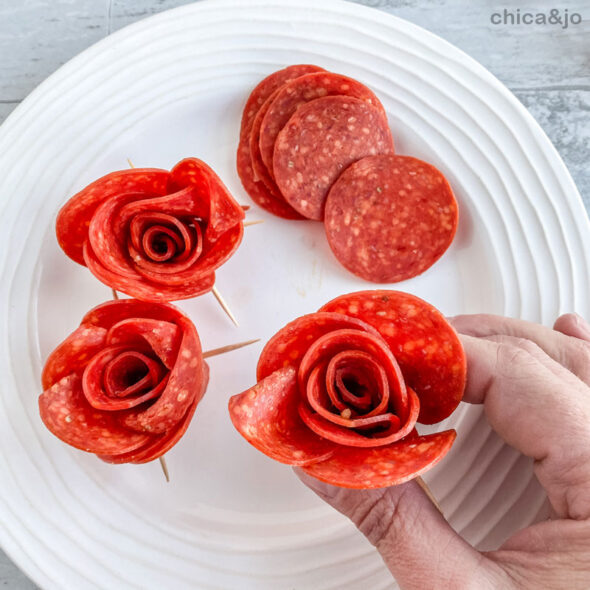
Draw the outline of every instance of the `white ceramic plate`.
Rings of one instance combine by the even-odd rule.
[[[239,252],[218,272],[218,286],[242,323],[236,330],[208,295],[180,305],[192,315],[207,349],[259,336],[262,343],[213,360],[210,387],[186,436],[167,457],[173,482],[165,484],[158,463],[141,466],[111,466],[62,444],[45,430],[37,414],[40,370],[47,355],[91,307],[109,298],[109,290],[61,253],[54,238],[54,216],[66,198],[98,176],[126,166],[127,156],[138,166],[168,167],[187,155],[202,157],[216,169],[240,201],[249,203],[233,168],[241,110],[251,88],[267,74],[290,63],[313,63],[357,78],[377,91],[388,112],[398,151],[426,159],[445,171],[460,200],[461,220],[457,239],[443,259],[421,277],[396,286],[428,299],[447,314],[487,311],[550,323],[560,311],[575,310],[590,316],[588,293],[590,230],[577,189],[548,139],[516,99],[484,69],[450,45],[408,22],[351,4],[314,0],[258,1],[219,0],[182,7],[128,27],[85,51],[44,82],[9,118],[0,130],[1,383],[0,416],[0,542],[9,555],[44,589],[126,588],[341,589],[393,587],[393,582],[373,549],[345,520],[315,498],[289,470],[253,450],[232,428],[225,408],[228,397],[254,383],[254,367],[263,342],[290,319],[314,310],[335,295],[369,287],[343,270],[332,258],[320,224],[286,222],[253,207],[247,217],[266,221],[249,229]],[[451,455],[427,478],[453,526],[478,546],[492,546],[542,513],[544,498],[532,476],[530,464],[498,440],[477,408],[462,407],[443,427],[456,426],[460,434]]]

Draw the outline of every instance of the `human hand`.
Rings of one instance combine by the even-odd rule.
[[[468,376],[464,402],[483,403],[489,423],[504,440],[535,461],[535,472],[551,503],[553,519],[530,526],[514,534],[496,551],[480,553],[454,532],[415,481],[386,489],[354,490],[335,487],[321,482],[296,469],[299,478],[323,499],[349,518],[378,550],[386,564],[403,590],[454,589],[550,589],[587,590],[590,586],[590,325],[574,313],[559,317],[552,329],[523,321],[488,315],[459,316],[450,320],[460,334],[468,359]]]

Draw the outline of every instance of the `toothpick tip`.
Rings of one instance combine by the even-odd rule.
[[[263,221],[265,220],[254,220],[250,221],[247,221],[243,223],[243,227],[245,228],[246,227],[257,225],[265,222]]]
[[[231,320],[235,325],[237,327],[239,327],[239,324],[226,302],[219,292],[216,286],[213,286],[212,291],[213,294],[222,308]]]
[[[229,352],[255,343],[261,340],[258,338],[230,345],[210,350],[203,353],[203,358],[208,358]]]
[[[131,168],[135,168],[134,164],[132,162],[128,157],[127,160],[127,161],[129,165]]]
[[[444,514],[442,509],[436,498],[430,488],[426,483],[421,476],[415,478],[417,483],[425,493],[431,502],[444,518]]]
[[[160,465],[161,467],[166,480],[166,482],[170,483],[170,479],[167,464],[165,459],[162,455],[159,459]]]

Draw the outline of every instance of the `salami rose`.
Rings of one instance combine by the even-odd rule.
[[[426,403],[428,423],[437,422],[448,416],[459,404],[465,384],[465,359],[459,339],[453,329],[433,307],[416,297],[395,291],[369,291],[343,296],[329,303],[319,312],[298,318],[279,331],[265,346],[258,363],[256,386],[229,399],[229,411],[234,426],[251,444],[275,460],[302,468],[316,478],[342,487],[375,488],[398,484],[420,475],[440,460],[449,450],[456,436],[453,430],[422,436],[416,432],[415,425],[419,419],[422,400]],[[424,341],[423,355],[419,350],[419,339]],[[435,400],[439,402],[438,410],[432,407]],[[444,376],[456,378],[445,383]],[[403,365],[397,358],[400,349]],[[424,364],[424,378],[419,377]]]
[[[86,314],[78,328],[50,354],[42,374],[43,392],[38,400],[41,418],[49,430],[63,441],[79,449],[96,454],[104,461],[114,463],[145,463],[158,458],[170,450],[183,436],[206,389],[209,371],[203,358],[198,334],[192,322],[176,308],[168,304],[146,303],[131,298],[102,304]]]
[[[236,251],[242,239],[244,213],[212,169],[197,158],[181,160],[170,172],[157,169],[132,169],[112,173],[99,179],[71,198],[59,212],[56,225],[58,242],[67,255],[80,264],[86,265],[97,278],[108,286],[144,301],[170,301],[190,298],[212,290],[215,280],[215,271]]]

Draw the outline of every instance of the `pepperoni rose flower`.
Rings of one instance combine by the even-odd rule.
[[[76,448],[96,454],[104,461],[114,463],[146,463],[163,455],[179,441],[188,427],[198,404],[205,392],[210,371],[203,359],[199,337],[193,324],[184,314],[171,305],[147,303],[131,299],[103,303],[89,312],[75,331],[50,354],[42,374],[43,392],[39,399],[40,415],[47,428],[57,437]]]
[[[417,422],[433,424],[449,416],[461,400],[465,384],[466,368],[464,352],[455,331],[435,308],[417,297],[398,291],[363,291],[343,296],[328,303],[317,312],[296,319],[273,336],[263,350],[257,368],[258,383],[250,389],[229,399],[229,409],[233,425],[253,446],[277,461],[302,467],[304,471],[325,482],[349,488],[376,488],[398,484],[420,475],[440,460],[450,448],[456,436],[454,429],[419,437],[415,428]]]
[[[58,242],[66,254],[75,261],[88,267],[97,278],[108,286],[144,301],[171,301],[189,298],[211,291],[215,281],[215,271],[236,251],[242,239],[244,213],[213,170],[202,161],[192,158],[180,161],[170,172],[158,169],[132,169],[111,173],[95,181],[70,199],[59,212],[56,225]]]

